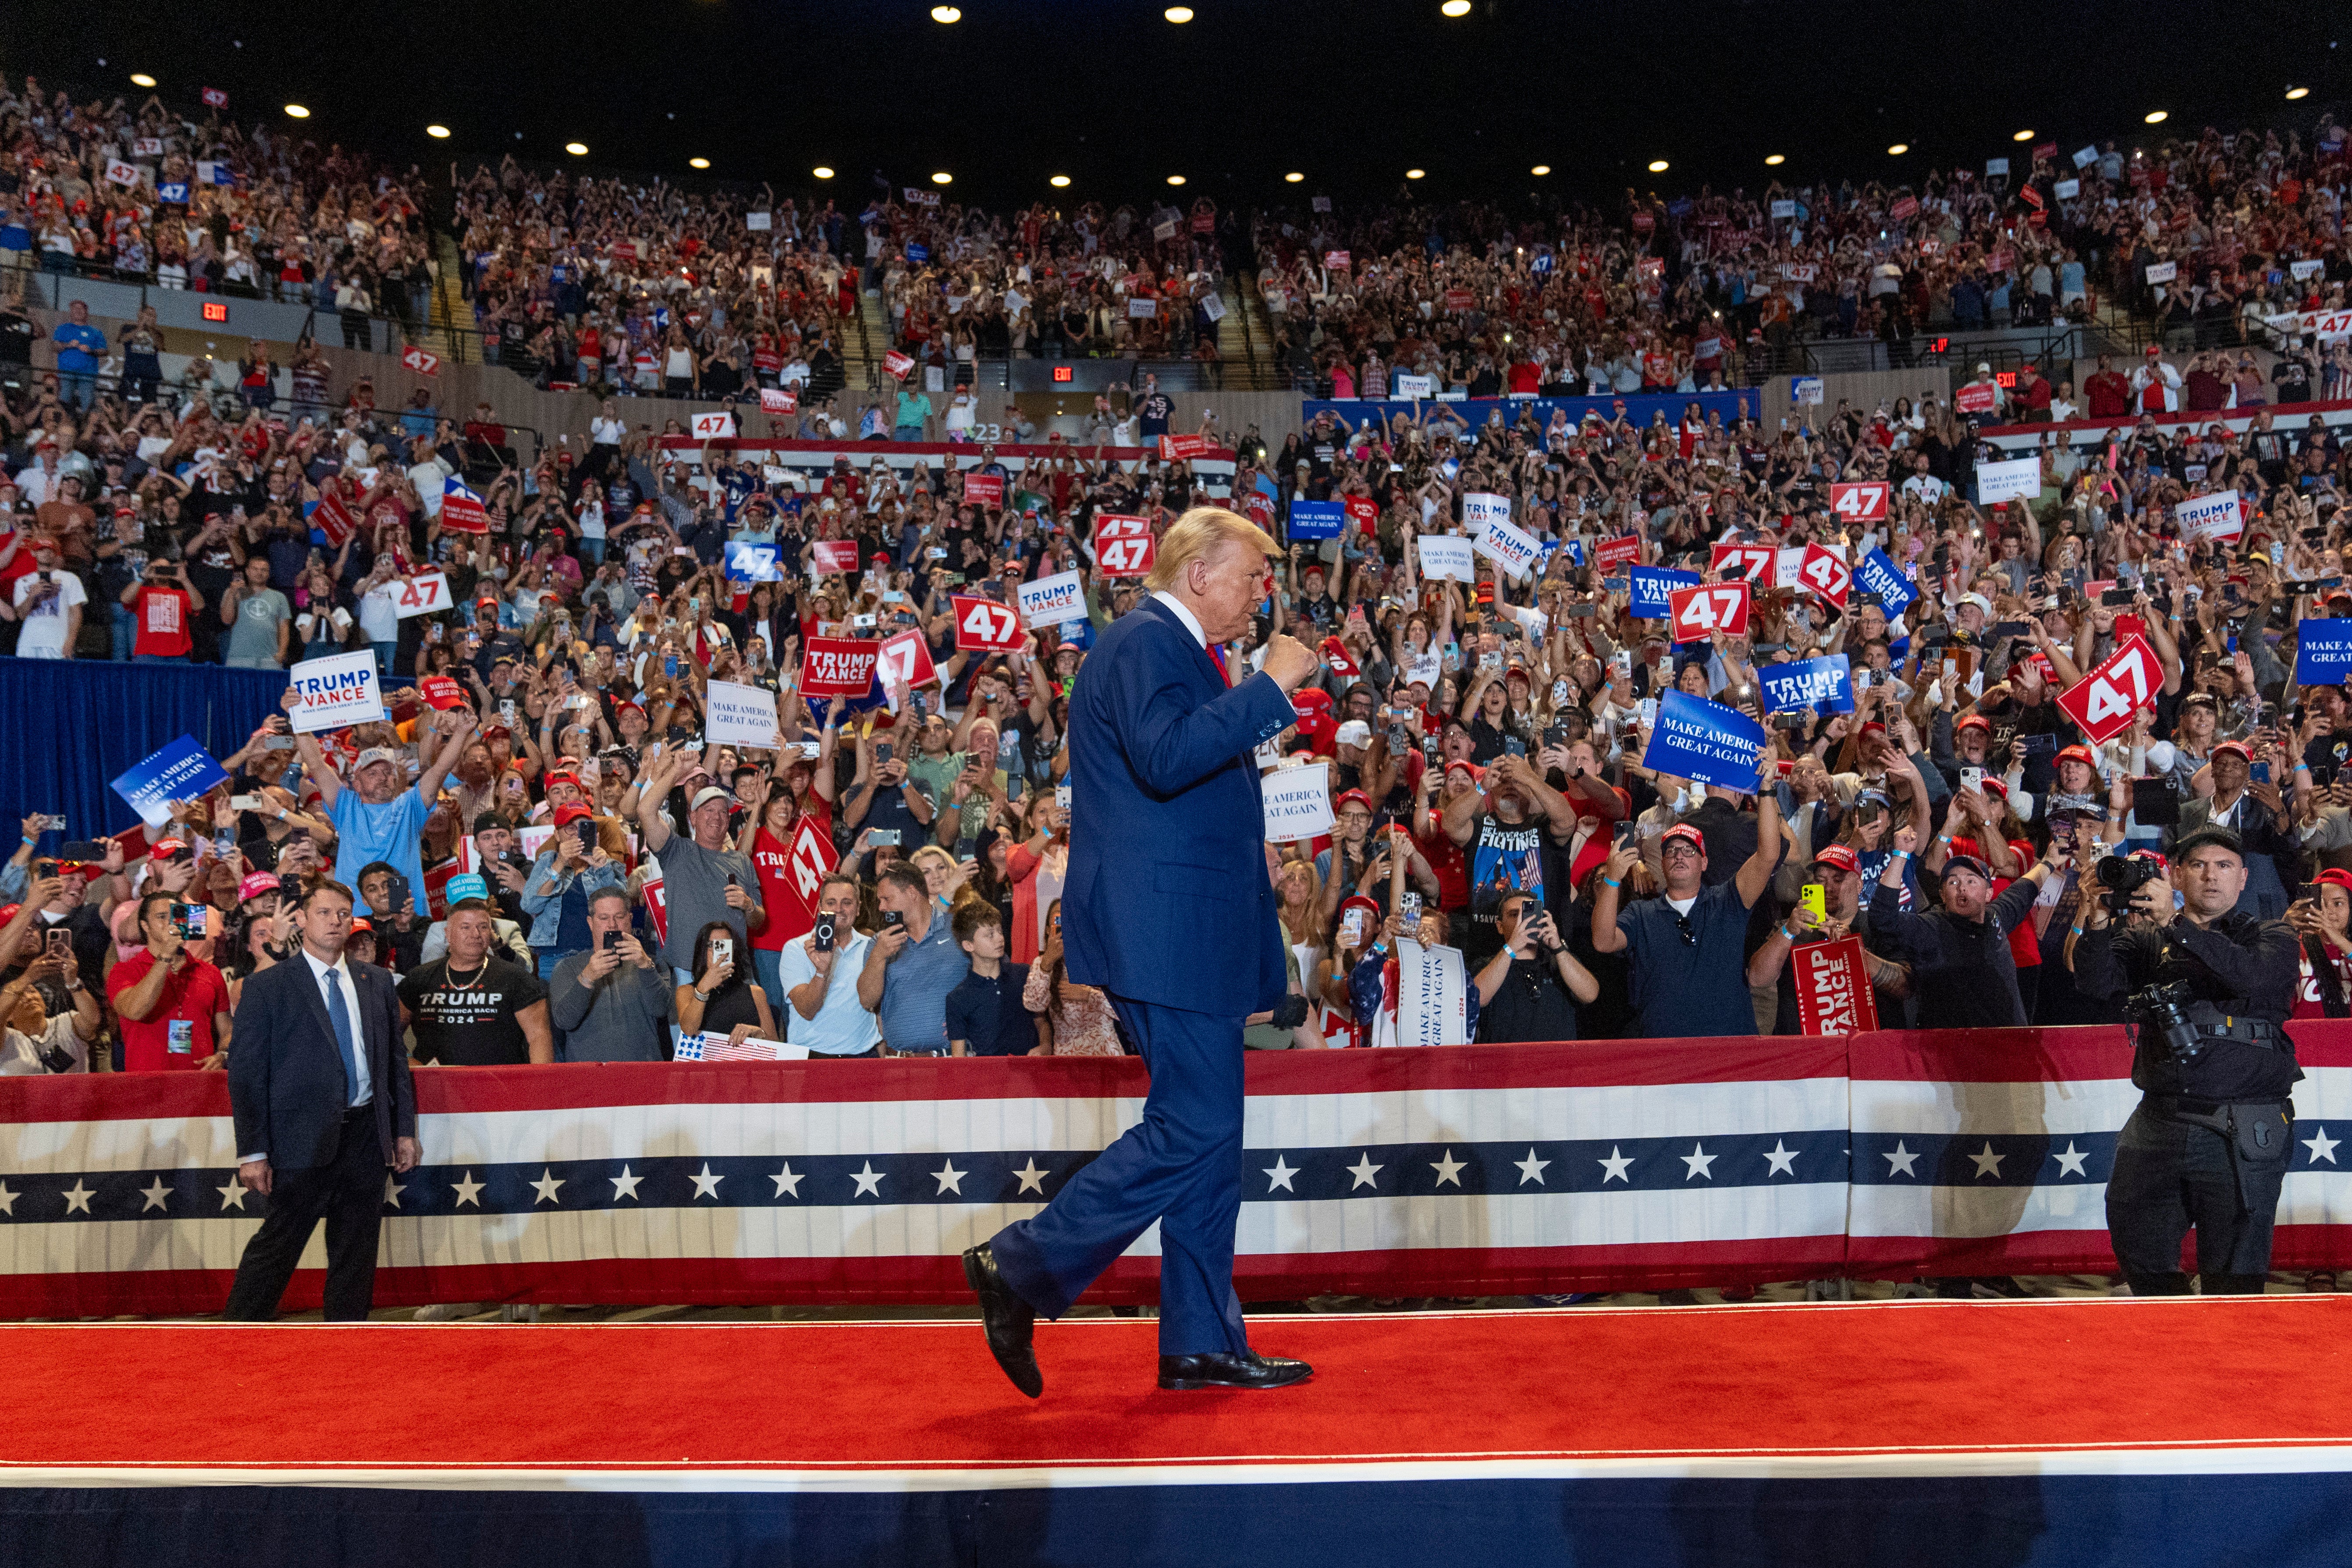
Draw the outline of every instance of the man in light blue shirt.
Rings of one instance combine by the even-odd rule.
[[[842,873],[828,879],[820,888],[815,912],[820,929],[829,920],[835,935],[830,948],[817,948],[818,930],[787,943],[781,954],[780,977],[785,998],[788,1042],[807,1047],[813,1055],[836,1058],[875,1056],[882,1034],[874,1012],[860,1001],[857,984],[871,940],[851,927],[860,900],[856,879]]]
[[[971,972],[970,957],[953,939],[949,921],[934,906],[922,874],[902,861],[880,874],[877,900],[885,912],[887,925],[868,944],[856,986],[861,1002],[876,1010],[886,1046],[894,1054],[948,1055],[950,1048],[945,1016],[947,997]]]
[[[926,393],[903,384],[898,395],[895,437],[898,442],[919,442],[925,439],[928,421],[935,410]]]
[[[347,885],[356,885],[360,869],[381,859],[408,878],[411,888],[421,895],[425,885],[420,849],[424,824],[444,778],[463,754],[476,721],[471,710],[461,706],[436,716],[432,728],[419,728],[420,748],[428,749],[436,731],[443,741],[437,756],[432,756],[413,787],[406,784],[404,757],[390,747],[373,747],[360,752],[346,784],[329,764],[314,734],[297,737],[306,775],[317,782],[327,814],[337,833],[336,878]],[[282,705],[291,713],[299,704],[299,692],[290,687]]]

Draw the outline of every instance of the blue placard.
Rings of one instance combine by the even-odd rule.
[[[1662,699],[1643,764],[1662,773],[1749,794],[1757,792],[1760,759],[1768,740],[1762,726],[1735,710],[1676,690],[1668,690]]]
[[[1820,713],[1849,713],[1854,710],[1849,657],[1840,654],[1805,660],[1757,666],[1757,675],[1768,711],[1778,712],[1810,708]]]
[[[730,542],[725,545],[725,576],[729,581],[742,583],[774,582],[782,580],[777,560],[777,548],[772,544]]]
[[[1630,572],[1630,615],[1643,618],[1664,618],[1669,614],[1669,595],[1673,590],[1698,585],[1702,576],[1696,572],[1636,565]]]
[[[216,786],[229,783],[229,774],[191,735],[184,735],[147,756],[110,782],[110,785],[149,826],[160,827],[170,821],[169,802],[198,798]]]
[[[169,182],[158,185],[157,193],[160,203],[186,205],[189,199],[189,187],[185,182]]]
[[[1917,591],[1895,563],[1880,551],[1874,549],[1861,558],[1853,574],[1854,587],[1879,599],[1890,621],[1902,615],[1918,596]]]
[[[2305,687],[2337,685],[2352,675],[2352,619],[2305,620],[2298,624],[2295,676],[2297,684]]]
[[[230,164],[226,161],[215,161],[212,165],[212,184],[217,186],[229,186],[235,184],[235,175]]]
[[[929,253],[927,246],[918,243],[908,243],[904,248],[905,258],[911,264],[920,264],[928,261]]]
[[[1346,513],[1344,503],[1337,501],[1293,500],[1290,508],[1288,535],[1295,540],[1326,540],[1338,537],[1344,527]]]

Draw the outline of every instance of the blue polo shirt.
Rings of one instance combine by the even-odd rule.
[[[57,370],[66,374],[86,374],[95,371],[108,345],[103,331],[94,326],[66,321],[58,324],[52,332],[53,342],[57,345]]]
[[[1024,1055],[1038,1043],[1033,1015],[1027,1012],[1022,999],[1029,971],[1029,966],[1000,960],[1000,973],[992,978],[972,971],[949,994],[946,1004],[946,1037],[950,1040],[965,1040],[972,1056]]]
[[[1639,1036],[1649,1038],[1756,1035],[1754,1005],[1745,977],[1745,938],[1750,916],[1734,879],[1703,889],[1685,918],[1663,896],[1639,900],[1620,909],[1616,924],[1629,943],[1631,1000],[1639,1018]]]
[[[954,938],[948,921],[934,911],[924,937],[908,942],[884,970],[884,990],[876,1012],[885,1041],[894,1051],[947,1051],[949,1037],[946,1024],[947,998],[970,973],[970,959]]]

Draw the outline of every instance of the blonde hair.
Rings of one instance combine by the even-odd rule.
[[[1222,507],[1203,506],[1188,510],[1159,542],[1153,568],[1146,579],[1145,586],[1151,591],[1170,590],[1193,561],[1209,556],[1222,542],[1238,542],[1264,556],[1279,556],[1281,549],[1268,534],[1246,519]]]

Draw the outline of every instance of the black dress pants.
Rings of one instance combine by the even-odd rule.
[[[336,1156],[326,1165],[299,1170],[274,1169],[267,1217],[244,1251],[223,1316],[228,1321],[268,1321],[275,1316],[282,1295],[318,1222],[326,1221],[327,1268],[323,1304],[326,1321],[365,1321],[371,1307],[387,1170],[371,1103],[345,1111]]]

